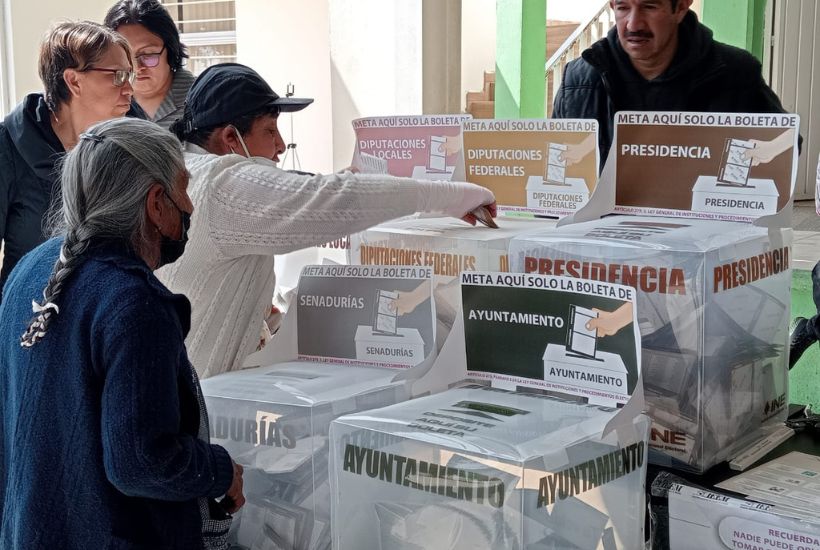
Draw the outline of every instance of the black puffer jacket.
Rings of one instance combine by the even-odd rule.
[[[647,81],[635,70],[619,42],[616,28],[611,29],[606,38],[600,40],[582,53],[582,58],[573,61],[566,66],[562,83],[554,103],[553,118],[596,118],[600,126],[599,141],[602,167],[608,153],[613,137],[613,121],[615,112],[628,110],[645,111],[756,112],[784,112],[781,102],[762,78],[761,65],[753,56],[744,50],[714,41],[711,30],[699,23],[695,14],[690,11],[681,23],[679,29],[679,48],[670,66],[660,77]]]
[[[51,127],[50,114],[42,94],[29,94],[0,124],[0,237],[4,245],[4,256],[0,273],[0,300],[2,300],[2,288],[10,272],[22,256],[45,240],[44,229],[44,215],[59,192],[59,171],[55,164],[64,153],[64,148]]]

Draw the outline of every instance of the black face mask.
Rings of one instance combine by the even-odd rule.
[[[191,219],[191,214],[182,210],[166,192],[166,195],[180,214],[180,219],[183,230],[180,240],[170,238],[161,233],[160,252],[160,262],[158,268],[174,262],[181,257],[184,252],[188,239],[188,231],[190,227]]]

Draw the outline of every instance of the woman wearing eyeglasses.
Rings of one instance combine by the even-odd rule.
[[[45,92],[29,94],[0,124],[0,236],[5,250],[0,273],[0,301],[4,283],[12,269],[21,257],[44,240],[44,217],[51,203],[60,196],[57,163],[65,152],[76,145],[80,133],[97,122],[125,115],[131,108],[133,73],[128,43],[122,36],[99,24],[88,22],[58,24],[48,32],[40,45],[38,70]]]
[[[179,33],[173,20],[164,7],[156,0],[121,0],[108,10],[104,24],[123,35],[128,41],[135,57],[137,74],[134,87],[136,100],[149,119],[167,129],[181,115],[187,93],[195,78],[190,72],[182,68],[182,60],[188,57],[184,46],[180,41]]]

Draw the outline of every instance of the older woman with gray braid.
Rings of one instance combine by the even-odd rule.
[[[51,549],[128,548],[177,549],[224,548],[231,514],[243,504],[242,471],[222,447],[208,443],[208,422],[196,374],[188,359],[183,342],[190,325],[190,304],[184,296],[172,294],[152,272],[182,255],[193,208],[187,192],[188,175],[177,138],[153,123],[132,119],[115,119],[89,127],[66,157],[62,169],[63,210],[56,221],[57,235],[23,257],[8,278],[6,296],[0,307],[0,477],[0,549]]]

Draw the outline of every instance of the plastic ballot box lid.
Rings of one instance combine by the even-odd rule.
[[[294,361],[263,367],[228,373],[207,379],[202,381],[203,393],[210,398],[217,397],[269,403],[305,406],[345,399],[352,395],[383,387],[394,385],[392,381],[397,373],[388,369],[309,361]]]

